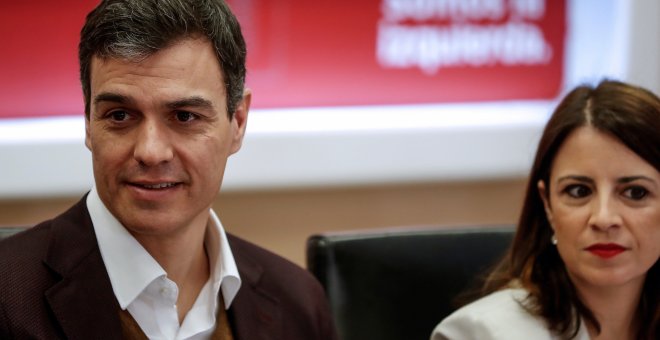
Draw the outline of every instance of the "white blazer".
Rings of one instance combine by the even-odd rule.
[[[543,319],[527,312],[519,303],[527,297],[527,291],[523,289],[506,289],[492,293],[459,309],[443,320],[434,330],[431,336],[431,340],[504,340],[555,340],[560,338],[550,332]],[[575,340],[590,340],[589,335],[583,323]]]

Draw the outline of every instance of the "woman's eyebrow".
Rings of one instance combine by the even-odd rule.
[[[639,180],[647,181],[655,184],[656,181],[649,177],[641,175],[635,176],[629,176],[621,177],[616,180],[617,183],[624,184],[632,182]],[[567,180],[571,180],[588,183],[592,184],[596,182],[591,178],[586,176],[576,175],[569,175],[558,178],[557,182],[559,183]]]
[[[647,181],[655,184],[656,182],[651,178],[646,176],[640,175],[636,176],[630,176],[622,177],[617,180],[617,182],[623,184],[633,182],[639,180]]]
[[[574,180],[576,181],[589,183],[592,184],[596,182],[591,178],[586,176],[576,175],[566,175],[568,176],[563,176],[559,178],[558,178],[557,182],[559,183],[566,180]]]

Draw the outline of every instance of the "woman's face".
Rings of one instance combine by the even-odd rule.
[[[577,129],[569,135],[560,148],[552,165],[549,183],[539,182],[538,186],[545,205],[547,216],[558,240],[556,246],[572,280],[578,288],[590,286],[618,286],[626,284],[642,284],[647,272],[657,261],[660,255],[660,172],[616,139],[591,127],[586,126]]]

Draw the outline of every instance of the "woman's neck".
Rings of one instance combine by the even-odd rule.
[[[636,320],[638,316],[637,313],[644,281],[639,282],[631,282],[624,285],[613,287],[602,287],[581,285],[576,283],[576,288],[581,301],[590,309],[600,326],[600,332],[597,332],[595,325],[586,322],[587,329],[592,340],[634,339],[638,327]]]

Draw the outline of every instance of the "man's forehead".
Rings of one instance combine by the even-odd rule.
[[[91,58],[90,67],[90,74],[94,73],[95,69],[109,64],[139,67],[144,66],[167,66],[203,63],[206,63],[205,73],[217,71],[219,78],[224,79],[224,75],[219,58],[216,53],[213,43],[206,37],[198,35],[189,35],[189,36],[178,38],[172,41],[161,48],[153,51],[148,51],[141,49],[132,50],[127,48],[123,49],[117,49],[113,52],[104,53],[102,52],[93,54]]]
[[[94,93],[99,85],[114,79],[143,78],[153,78],[157,82],[164,82],[172,81],[209,87],[216,87],[215,91],[220,91],[225,95],[226,89],[223,73],[211,44],[206,39],[187,39],[147,56],[133,57],[111,56],[99,54],[92,56],[90,66],[90,84]]]

